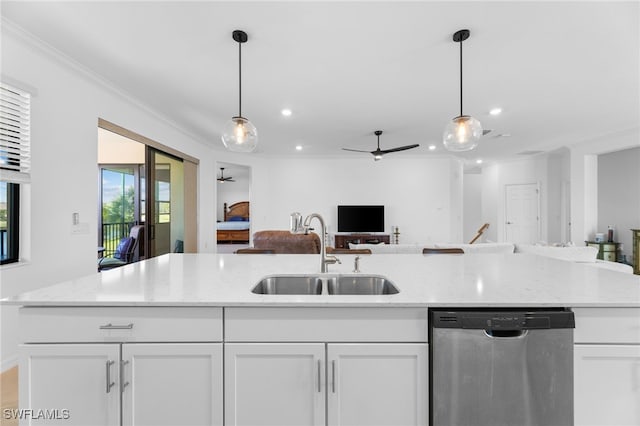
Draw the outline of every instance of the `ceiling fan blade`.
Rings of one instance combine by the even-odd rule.
[[[385,154],[388,153],[396,152],[406,150],[415,148],[419,146],[419,144],[413,144],[411,145],[403,146],[389,149],[385,150],[381,150],[381,153]]]
[[[483,136],[486,135],[492,131],[492,129],[485,129],[482,134]]]
[[[363,150],[352,149],[346,148],[341,148],[346,151],[358,152],[362,152],[371,153],[371,151]]]

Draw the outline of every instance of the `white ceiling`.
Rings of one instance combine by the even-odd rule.
[[[357,158],[370,155],[344,151],[340,148],[375,149],[374,129],[385,130],[381,138],[382,149],[419,142],[421,147],[389,156],[443,155],[441,136],[447,121],[459,114],[459,46],[450,39],[455,30],[469,28],[472,36],[464,44],[464,112],[479,119],[485,129],[492,129],[475,151],[458,155],[469,162],[481,157],[487,161],[510,159],[525,151],[544,151],[640,127],[640,2],[634,1],[505,2],[361,1],[354,2],[220,1],[175,2],[159,1],[102,2],[18,2],[2,1],[3,22],[17,25],[144,103],[205,144],[223,150],[219,135],[225,121],[238,114],[238,46],[230,35],[235,28],[247,31],[250,40],[242,47],[243,115],[255,124],[259,133],[259,152],[268,155],[318,155]],[[496,117],[487,114],[493,107],[502,107],[503,113]],[[281,108],[290,108],[294,114],[286,119],[280,114]],[[431,153],[426,147],[434,143],[439,148]],[[293,148],[299,144],[305,148],[300,153]]]

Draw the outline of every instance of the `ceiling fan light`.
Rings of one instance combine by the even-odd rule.
[[[383,155],[382,157],[382,154],[375,154],[374,157],[374,161],[378,161],[382,159]]]
[[[443,142],[446,149],[450,151],[458,152],[471,150],[475,148],[483,134],[482,124],[476,119],[470,116],[463,115],[456,117],[447,125],[443,134]]]
[[[229,151],[236,152],[241,152],[245,153],[254,151],[257,145],[258,136],[256,127],[248,120],[246,118],[237,116],[228,121],[223,128],[222,141],[224,145]]]

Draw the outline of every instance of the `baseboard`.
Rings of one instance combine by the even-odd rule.
[[[6,371],[14,367],[18,366],[18,357],[19,356],[15,355],[5,359],[3,359],[0,365],[0,372],[4,373]]]

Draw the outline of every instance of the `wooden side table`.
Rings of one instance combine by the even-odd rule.
[[[640,275],[640,229],[631,229],[633,236],[632,250],[633,256],[633,262],[634,274]]]
[[[620,243],[616,242],[602,242],[586,241],[586,245],[598,248],[597,259],[614,262],[618,261],[617,260],[617,254]]]

